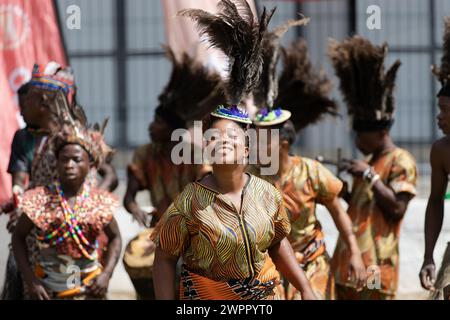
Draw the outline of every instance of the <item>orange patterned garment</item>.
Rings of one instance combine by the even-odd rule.
[[[316,204],[323,204],[337,197],[342,188],[342,182],[320,163],[311,159],[296,156],[291,158],[291,167],[282,177],[274,176],[260,176],[264,179],[272,183],[282,192],[283,202],[291,222],[291,231],[288,238],[294,250],[297,260],[303,268],[318,299],[334,299],[334,283],[330,273],[329,257],[327,253],[321,225],[316,216]],[[287,299],[300,299],[300,293],[290,284],[287,293]],[[252,172],[258,172],[257,167],[253,166],[248,169]]]
[[[181,300],[281,300],[284,298],[283,287],[279,279],[279,274],[275,266],[267,254],[263,268],[258,276],[254,279],[249,278],[241,280],[230,280],[226,282],[215,281],[186,270],[186,266],[182,266],[180,286],[179,291]]]
[[[353,223],[353,227],[366,268],[370,271],[368,276],[375,289],[387,295],[395,295],[398,284],[399,250],[399,237],[401,221],[395,222],[387,221],[375,202],[374,195],[368,183],[361,178],[355,178],[348,210],[349,215]],[[401,193],[416,194],[417,169],[415,161],[411,154],[399,147],[385,151],[376,161],[370,160],[369,163],[381,177],[381,181],[397,194]],[[337,284],[353,287],[353,284],[347,281],[347,276],[350,254],[342,238],[339,237],[332,261],[332,266]],[[381,284],[376,288],[377,283]]]
[[[186,270],[197,275],[223,284],[244,281],[251,284],[261,283],[261,272],[273,268],[265,268],[268,257],[268,248],[282,240],[290,232],[290,224],[282,203],[282,197],[278,190],[269,183],[249,174],[249,179],[243,192],[243,198],[240,213],[235,207],[229,198],[197,182],[189,184],[166,211],[157,230],[153,235],[156,245],[169,254],[183,257]],[[272,291],[279,280],[278,272],[272,272],[270,278],[273,287],[266,290]],[[184,298],[185,291],[179,293]],[[246,287],[249,290],[254,286],[250,285]]]

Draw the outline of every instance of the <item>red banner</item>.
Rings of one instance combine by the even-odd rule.
[[[21,85],[31,77],[31,70],[34,63],[46,63],[53,60],[61,64],[67,64],[64,49],[58,25],[57,14],[52,0],[0,0],[0,123],[0,203],[8,199],[11,195],[11,178],[7,171],[12,140],[15,132],[19,127],[19,115],[16,92]]]

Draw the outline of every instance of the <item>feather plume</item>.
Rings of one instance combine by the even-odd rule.
[[[306,41],[302,40],[294,41],[288,48],[282,48],[283,66],[283,70],[279,80],[279,94],[275,102],[275,106],[291,111],[291,120],[298,132],[310,124],[318,121],[325,114],[337,115],[337,103],[329,97],[333,87],[332,83],[323,70],[317,72],[313,67],[309,58]]]
[[[447,82],[450,78],[450,16],[444,17],[444,25],[443,48],[443,54],[441,60],[441,67],[435,66],[437,65],[432,66],[432,72],[437,78],[441,83],[443,87]]]
[[[218,4],[218,13],[215,15],[199,9],[189,9],[181,11],[177,14],[188,17],[195,21],[198,29],[201,36],[205,36],[211,46],[220,49],[228,58],[229,62],[229,76],[226,82],[225,91],[228,101],[232,105],[239,105],[254,88],[258,85],[260,76],[262,71],[262,40],[274,11],[267,13],[265,7],[259,21],[255,20],[250,7],[245,0],[221,0]]]
[[[310,20],[310,18],[306,18],[302,16],[302,18],[297,20],[289,20],[277,27],[273,31],[264,33],[262,46],[263,48],[263,69],[259,86],[256,87],[253,93],[255,104],[260,108],[272,108],[274,105],[274,101],[278,94],[278,86],[276,70],[279,59],[280,45],[280,40],[291,27],[306,25]]]
[[[353,36],[352,38],[339,42],[331,40],[329,44],[328,53],[337,76],[340,80],[340,89],[346,102],[348,109],[348,113],[358,120],[392,120],[395,107],[393,93],[395,85],[396,74],[401,64],[399,60],[395,61],[386,74],[384,68],[384,61],[387,54],[387,44],[385,43],[381,46],[374,45],[368,40],[360,36]]]
[[[173,52],[167,45],[165,48],[166,54],[172,65],[172,72],[168,83],[159,97],[159,105],[163,108],[167,108],[184,121],[187,122],[194,120],[200,120],[207,114],[220,104],[224,104],[226,100],[223,91],[223,82],[218,74],[208,69],[192,59],[187,53],[183,53],[181,57],[181,61],[177,61]]]

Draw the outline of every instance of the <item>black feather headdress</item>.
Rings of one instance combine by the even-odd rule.
[[[397,71],[401,64],[400,60],[396,60],[390,68],[385,73],[384,61],[387,54],[387,43],[380,46],[373,45],[370,41],[360,36],[354,36],[351,38],[340,42],[333,40],[330,41],[328,53],[337,76],[340,80],[340,89],[344,97],[348,110],[348,114],[353,117],[353,129],[357,131],[372,131],[391,128],[394,118],[395,105],[393,94]]]
[[[279,93],[274,105],[280,107],[291,112],[291,120],[298,132],[310,124],[316,122],[325,114],[337,115],[337,105],[335,101],[330,98],[331,91],[333,87],[332,83],[323,70],[317,72],[313,67],[309,59],[306,41],[302,40],[294,41],[288,48],[282,48],[283,66],[283,70],[279,80]]]
[[[432,66],[432,72],[440,82],[442,86],[441,90],[438,94],[438,96],[444,95],[445,96],[450,96],[450,80],[449,82],[450,76],[450,16],[444,17],[444,25],[443,48],[443,54],[441,60],[441,67],[435,66],[437,65]]]
[[[280,41],[284,34],[292,27],[306,25],[311,19],[303,17],[301,19],[295,20],[289,20],[277,27],[273,30],[264,34],[262,46],[263,46],[263,68],[260,83],[255,89],[253,93],[255,103],[257,107],[271,109],[274,105],[274,101],[278,94],[278,86],[276,70],[280,54]]]
[[[254,16],[248,3],[244,0],[222,0],[218,2],[218,14],[212,14],[200,9],[188,9],[179,12],[179,15],[189,17],[196,22],[201,35],[206,37],[211,46],[219,49],[228,57],[229,63],[229,76],[225,85],[225,93],[229,104],[235,106],[239,105],[258,84],[261,76],[263,63],[262,58],[263,49],[262,45],[262,41],[270,20],[273,14],[274,10],[267,13],[265,7],[259,22]]]
[[[168,83],[159,97],[159,105],[155,112],[166,121],[174,128],[182,128],[187,126],[192,120],[201,120],[204,116],[212,111],[217,105],[225,103],[225,99],[222,80],[218,74],[208,69],[192,59],[186,52],[182,54],[181,61],[177,61],[173,52],[169,47],[165,47],[166,54],[172,65],[172,72]]]

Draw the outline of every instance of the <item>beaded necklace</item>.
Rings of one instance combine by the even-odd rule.
[[[86,183],[83,186],[81,194],[76,197],[75,205],[73,209],[70,207],[58,180],[54,184],[55,189],[64,214],[64,220],[58,228],[45,236],[38,237],[39,240],[48,242],[50,245],[55,246],[62,242],[70,236],[74,240],[82,254],[89,260],[96,260],[98,255],[97,248],[98,250],[98,242],[96,239],[95,244],[91,244],[84,235],[80,227],[80,223],[77,218],[76,214],[80,214],[85,210],[84,205],[90,194],[90,189]],[[93,253],[89,254],[85,247],[91,248]]]

